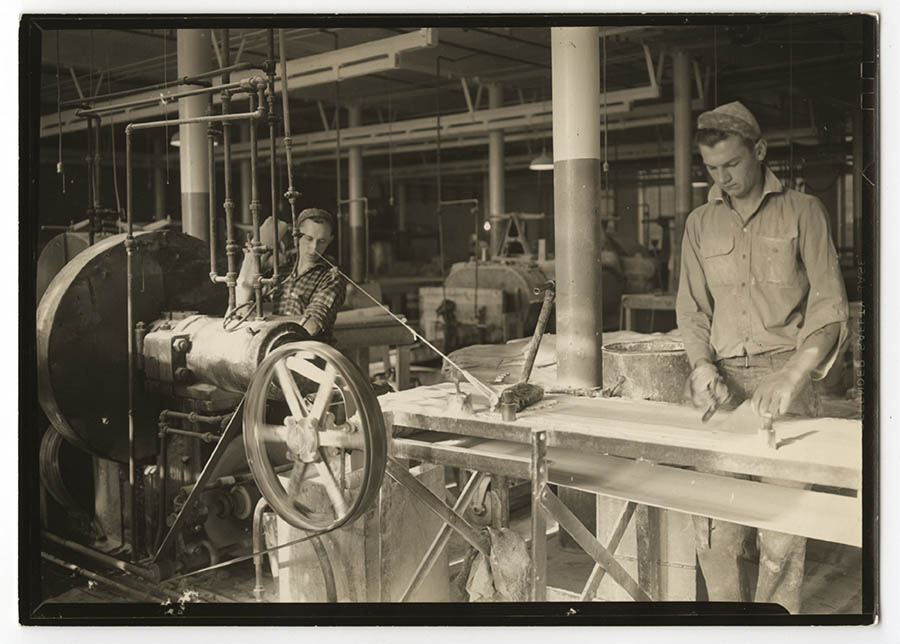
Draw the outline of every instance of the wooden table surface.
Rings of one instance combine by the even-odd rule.
[[[758,432],[742,433],[733,427],[730,412],[719,411],[707,424],[702,423],[696,410],[673,404],[647,401],[579,397],[562,394],[549,394],[540,402],[520,413],[515,422],[503,422],[499,414],[488,409],[487,400],[467,383],[461,385],[462,391],[471,393],[475,414],[470,416],[448,410],[448,400],[455,390],[453,384],[445,383],[385,395],[379,398],[382,410],[392,414],[395,427],[406,427],[524,443],[530,443],[532,430],[547,430],[548,446],[598,452],[602,454],[668,464],[771,477],[856,490],[860,490],[862,465],[862,425],[860,420],[825,418],[783,418],[775,421],[778,450],[769,449]],[[499,391],[505,385],[494,385]]]

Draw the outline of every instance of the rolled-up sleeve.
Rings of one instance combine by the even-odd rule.
[[[712,362],[716,357],[710,342],[711,326],[713,311],[713,303],[702,264],[698,255],[699,243],[697,232],[697,218],[695,213],[688,217],[681,248],[681,260],[678,290],[676,298],[676,322],[692,367],[703,357]]]
[[[800,211],[798,238],[800,256],[806,269],[809,285],[809,291],[803,325],[796,340],[798,349],[809,336],[830,324],[838,323],[840,327],[839,340],[811,375],[815,379],[821,379],[828,373],[848,336],[849,307],[839,261],[829,231],[825,209],[818,198],[810,197],[808,207]]]
[[[343,303],[345,294],[345,285],[339,273],[332,268],[326,272],[318,283],[309,303],[304,311],[304,317],[308,320],[312,320],[318,323],[324,335],[330,334],[339,309]]]

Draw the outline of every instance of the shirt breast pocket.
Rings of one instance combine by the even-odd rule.
[[[727,237],[705,244],[701,249],[704,269],[709,286],[721,286],[733,284],[739,280],[739,266],[735,259],[735,246],[733,237]]]
[[[759,282],[783,285],[791,285],[796,283],[798,271],[797,258],[797,236],[773,237],[758,235],[753,238],[753,247],[751,251],[751,271],[755,279]]]

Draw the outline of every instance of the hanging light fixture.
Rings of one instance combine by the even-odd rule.
[[[552,171],[554,168],[554,164],[553,159],[543,148],[541,154],[534,158],[529,165],[529,169],[535,171]]]

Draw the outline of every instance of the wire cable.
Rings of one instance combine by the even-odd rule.
[[[317,252],[318,256],[336,271],[353,286],[361,292],[386,313],[405,328],[413,335],[414,341],[421,341],[459,371],[469,382],[482,391],[493,402],[497,395],[491,388],[473,376],[436,347],[411,326],[403,319],[395,314],[378,300],[370,294],[341,270],[325,256]]]

